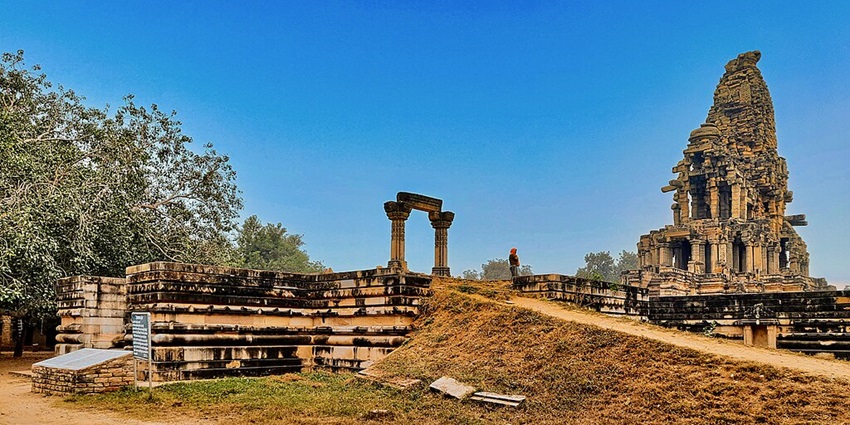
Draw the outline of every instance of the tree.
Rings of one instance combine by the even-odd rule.
[[[326,267],[319,261],[311,261],[307,253],[300,248],[304,245],[301,234],[287,234],[287,229],[283,227],[281,223],[274,224],[268,223],[263,225],[255,214],[246,219],[239,231],[236,241],[237,247],[238,265],[242,267],[269,270],[276,270],[297,273],[310,273],[323,271]]]
[[[467,279],[486,280],[510,280],[511,278],[509,261],[506,259],[491,259],[481,265],[483,271],[479,272],[476,270],[468,270],[463,272],[463,278]],[[533,274],[531,265],[521,265],[518,271],[520,275],[529,275]]]
[[[233,229],[241,204],[230,163],[207,143],[200,154],[188,148],[193,139],[183,134],[174,112],[166,114],[153,104],[149,109],[135,105],[132,96],[125,97],[123,105],[110,114],[108,109],[89,108],[82,104],[83,98],[59,85],[55,90],[37,65],[28,70],[24,65],[23,51],[3,54],[0,63],[0,311],[24,320],[55,312],[53,284],[57,278],[79,274],[123,276],[126,266],[158,260],[219,263],[229,258],[232,250],[226,234]]]
[[[465,279],[474,280],[479,280],[481,279],[481,275],[478,271],[473,269],[463,271],[461,278]]]
[[[620,252],[619,257],[616,264],[614,272],[618,282],[622,273],[629,270],[634,270],[639,268],[638,259],[637,253],[624,250]]]
[[[623,250],[620,254],[616,263],[609,251],[592,252],[585,255],[586,266],[579,268],[576,272],[577,277],[616,283],[620,281],[620,276],[622,271],[629,270],[637,268],[637,254]]]

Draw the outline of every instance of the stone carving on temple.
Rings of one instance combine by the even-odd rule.
[[[660,190],[673,193],[672,215],[673,224],[641,236],[638,246],[640,270],[623,276],[626,282],[650,288],[650,295],[674,295],[743,292],[810,290],[826,288],[826,281],[809,277],[809,256],[806,244],[793,227],[807,225],[804,214],[786,216],[786,206],[793,201],[793,194],[788,188],[788,171],[786,160],[778,154],[773,105],[766,83],[756,65],[761,56],[760,51],[742,53],[728,64],[714,94],[714,102],[704,123],[691,132],[683,157],[671,170],[677,176]]]

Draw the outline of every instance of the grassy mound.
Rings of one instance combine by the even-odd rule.
[[[850,393],[850,382],[815,378],[758,364],[736,362],[715,356],[617,332],[561,321],[527,310],[486,301],[449,290],[437,290],[435,296],[429,300],[412,339],[377,366],[389,376],[412,377],[429,382],[445,374],[487,391],[529,396],[525,407],[518,410],[504,409],[489,410],[479,419],[493,423],[579,423],[624,424],[640,423],[727,424],[772,423],[781,424],[850,423],[850,413],[846,408],[846,395]]]

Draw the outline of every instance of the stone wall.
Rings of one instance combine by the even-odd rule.
[[[55,349],[56,354],[62,354],[83,348],[111,348],[123,345],[124,327],[127,311],[126,281],[122,278],[97,277],[93,276],[74,276],[61,279],[57,282],[57,297],[58,311],[61,321],[57,328],[58,334],[56,338],[57,342]]]
[[[850,358],[850,290],[838,291],[786,292],[691,296],[653,297],[648,304],[647,317],[652,322],[661,325],[699,332],[710,332],[723,337],[746,340],[749,332],[776,332],[766,346],[810,353],[831,353],[840,358]]]
[[[322,274],[299,274],[186,264],[157,262],[127,268],[128,311],[146,311],[152,314],[153,380],[166,381],[234,375],[262,375],[318,368],[358,370],[383,357],[404,342],[419,308],[420,298],[429,294],[430,276],[384,269]]]
[[[648,299],[648,290],[644,288],[613,283],[597,281],[570,276],[555,274],[542,275],[522,276],[513,279],[513,288],[530,295],[550,299],[570,302],[593,309],[606,314],[640,318],[644,315],[645,305]]]
[[[126,386],[133,385],[133,362],[131,353],[127,351],[126,355],[85,368],[79,369],[56,368],[35,364],[32,368],[32,391],[37,393],[65,395],[70,394],[84,394],[116,391]]]

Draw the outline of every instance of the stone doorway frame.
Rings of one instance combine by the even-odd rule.
[[[432,226],[435,230],[435,260],[431,275],[440,276],[450,276],[450,269],[448,265],[448,229],[452,224],[455,214],[449,211],[442,211],[442,200],[423,195],[405,192],[397,192],[396,201],[389,201],[384,203],[384,208],[387,216],[391,221],[391,236],[390,259],[388,263],[388,268],[395,269],[409,270],[405,258],[405,223],[413,209],[427,212]]]

